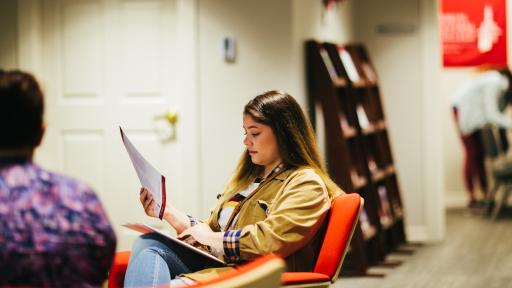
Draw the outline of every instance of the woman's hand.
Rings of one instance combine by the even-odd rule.
[[[140,201],[142,204],[146,214],[151,217],[158,217],[157,213],[154,210],[155,205],[155,201],[152,196],[149,192],[145,187],[141,187],[140,192]]]
[[[192,245],[200,244],[209,246],[211,250],[213,255],[218,256],[223,254],[223,232],[216,232],[212,231],[208,225],[204,223],[199,223],[182,232],[182,233],[178,235],[178,239],[182,240]]]
[[[190,220],[186,214],[178,210],[171,205],[167,203],[164,210],[163,219],[166,221],[179,233],[190,227]],[[145,187],[141,187],[140,192],[140,201],[143,207],[145,212],[147,216],[158,218],[159,216],[158,212],[155,212],[155,200],[149,192]]]

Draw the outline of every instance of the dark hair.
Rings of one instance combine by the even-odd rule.
[[[301,108],[294,98],[284,92],[276,91],[270,91],[256,97],[247,104],[244,109],[244,114],[249,115],[257,122],[271,127],[277,139],[280,154],[284,164],[290,167],[297,167],[305,165],[311,162],[315,162],[320,163],[316,149],[316,143],[309,120],[305,116]]]
[[[291,168],[308,167],[314,169],[320,176],[323,180],[331,196],[339,192],[340,188],[333,182],[327,174],[320,158],[313,130],[311,124],[303,112],[300,106],[292,96],[284,92],[274,90],[262,94],[256,97],[247,103],[244,109],[244,114],[249,115],[257,122],[269,126],[272,130],[277,140],[280,155],[284,165]],[[242,155],[235,174],[227,189],[236,190],[243,189],[261,173],[263,167],[252,163],[250,156],[246,149]]]
[[[498,71],[501,75],[507,79],[508,84],[508,88],[498,100],[498,106],[500,111],[504,111],[507,106],[511,103],[512,103],[512,75],[511,71],[507,68],[500,68],[502,69],[498,69]]]
[[[2,136],[0,138],[0,148],[34,148],[39,145],[43,132],[43,119],[44,107],[43,94],[36,79],[31,74],[16,70],[10,71],[4,71],[0,69],[0,132]]]
[[[510,70],[506,67],[498,69],[497,70],[498,72],[504,76],[510,81],[512,78],[512,74]]]

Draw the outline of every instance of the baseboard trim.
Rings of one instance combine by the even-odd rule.
[[[427,228],[425,226],[419,225],[408,225],[407,227],[406,225],[406,230],[407,240],[411,242],[426,242],[430,241],[430,238],[427,232]]]
[[[458,191],[448,191],[445,196],[445,208],[461,208],[466,207],[467,203],[467,198],[464,192]]]

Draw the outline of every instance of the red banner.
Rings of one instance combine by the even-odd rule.
[[[440,29],[442,42],[443,63],[444,67],[476,66],[485,65],[497,67],[502,67],[507,65],[506,5],[506,0],[442,0],[441,7]]]

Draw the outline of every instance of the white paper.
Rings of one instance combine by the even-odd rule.
[[[165,206],[166,196],[165,177],[150,164],[138,151],[125,134],[121,127],[119,127],[123,142],[126,149],[140,181],[141,185],[146,188],[153,197],[155,203],[154,210],[160,219],[162,219]]]
[[[224,265],[226,264],[224,261],[204,251],[177,238],[171,235],[164,231],[150,226],[145,224],[131,223],[121,225],[123,226],[142,233],[150,233],[155,232],[180,245],[195,252]]]

